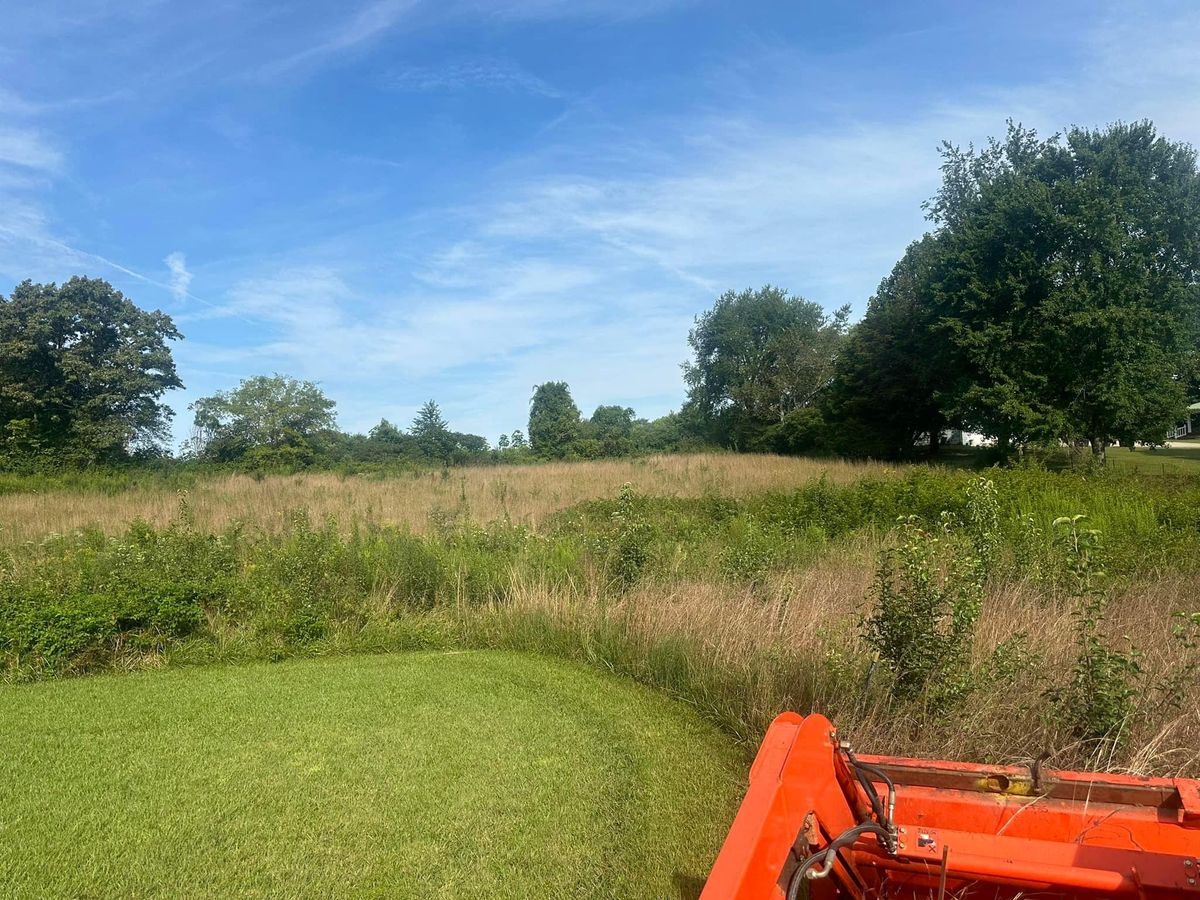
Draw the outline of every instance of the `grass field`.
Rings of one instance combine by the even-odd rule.
[[[415,472],[389,478],[349,477],[326,473],[264,476],[230,475],[198,479],[187,492],[188,507],[198,529],[214,531],[236,523],[276,529],[293,510],[304,509],[315,519],[335,518],[343,528],[359,523],[396,525],[424,532],[437,517],[465,512],[473,522],[486,523],[502,519],[537,528],[552,514],[584,501],[613,496],[629,481],[648,494],[665,497],[744,496],[770,491],[786,491],[820,476],[838,484],[898,470],[894,466],[762,455],[694,454],[593,462],[481,467]],[[40,539],[47,534],[94,526],[109,533],[125,529],[136,518],[161,527],[176,518],[180,507],[180,491],[153,478],[124,485],[101,479],[94,486],[60,489],[53,480],[29,490],[30,480],[12,476],[6,485],[0,478],[0,545]]]
[[[485,648],[535,651],[622,673],[685,700],[749,749],[780,709],[821,710],[867,751],[1018,762],[1051,751],[1051,765],[1170,775],[1200,773],[1200,651],[1200,479],[1188,475],[1135,476],[1119,472],[861,466],[765,456],[701,455],[630,462],[487,468],[389,480],[319,474],[275,479],[226,478],[197,483],[184,503],[162,484],[125,485],[115,492],[61,489],[0,495],[8,532],[0,542],[0,680],[25,681],[75,674],[391,650]],[[924,561],[907,576],[893,569],[887,583],[913,611],[900,613],[907,644],[942,659],[948,605],[967,590],[978,615],[954,654],[956,672],[925,682],[931,692],[951,677],[960,698],[948,708],[936,696],[895,696],[896,665],[864,641],[864,621],[880,608],[880,566],[892,564],[908,516],[925,528]],[[946,573],[978,552],[961,523],[974,515],[968,495],[982,480],[995,488],[986,573],[960,581]],[[1060,519],[1081,514],[1100,537],[1080,584]],[[50,522],[94,521],[104,529],[47,533]],[[36,502],[43,517],[24,519],[21,510]],[[1084,615],[1092,596],[1103,597],[1102,610]],[[155,523],[120,521],[144,513]]]
[[[1107,465],[1116,470],[1150,475],[1163,474],[1185,474],[1200,475],[1200,442],[1192,447],[1175,447],[1154,449],[1144,448],[1128,448],[1112,447],[1107,452]]]
[[[637,461],[471,469],[387,479],[325,475],[197,480],[182,498],[166,480],[5,481],[0,491],[0,869],[0,895],[324,895],[335,885],[392,896],[677,896],[695,892],[729,819],[751,750],[779,710],[822,711],[864,752],[1027,764],[1046,753],[1047,766],[1166,775],[1200,775],[1200,477],[1123,471],[853,465],[762,456],[705,455]]]
[[[496,652],[452,652],[368,656],[183,670],[0,687],[0,895],[7,898],[297,896],[666,898],[695,896],[736,806],[745,763],[728,740],[688,709],[635,684],[547,658]]]

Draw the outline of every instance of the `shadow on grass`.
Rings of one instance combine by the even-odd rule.
[[[705,879],[694,875],[677,872],[672,876],[678,900],[698,900],[705,885]]]

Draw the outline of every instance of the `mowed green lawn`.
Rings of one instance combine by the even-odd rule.
[[[1111,447],[1106,451],[1108,467],[1146,474],[1200,474],[1200,442],[1194,447],[1187,446],[1156,449]]]
[[[548,659],[496,651],[348,657],[85,678],[0,688],[0,897],[390,896],[395,897],[695,897],[735,810],[744,776],[745,761],[718,732],[690,710],[635,684]]]

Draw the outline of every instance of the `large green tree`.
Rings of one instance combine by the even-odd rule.
[[[767,429],[782,422],[789,413],[814,406],[831,382],[836,355],[847,329],[849,307],[842,307],[831,316],[818,304],[788,294],[785,290],[767,285],[759,290],[730,291],[720,296],[712,308],[697,318],[688,338],[694,357],[682,367],[688,388],[689,414],[697,418],[709,439],[736,448],[752,447]]]
[[[632,437],[634,425],[635,412],[632,408],[613,405],[602,405],[597,407],[588,421],[584,430],[587,439],[595,443],[596,457],[616,457],[628,455],[633,450]]]
[[[143,311],[104,280],[76,277],[61,285],[21,282],[7,300],[0,296],[0,448],[7,457],[48,457],[77,464],[116,460],[157,447],[165,439],[172,411],[160,401],[166,390],[182,387],[167,341],[181,338],[170,317],[159,311]]]
[[[958,376],[952,348],[937,327],[940,313],[934,301],[934,287],[942,276],[943,253],[937,236],[927,235],[910,246],[870,300],[863,319],[853,327],[837,359],[836,374],[825,404],[825,417],[829,424],[828,440],[833,449],[852,454],[886,458],[909,457],[921,446],[935,452],[943,429],[950,423],[942,406],[942,395]]]
[[[580,412],[571,395],[569,387],[565,382],[548,382],[535,387],[530,406],[529,437],[533,453],[542,458],[562,458],[573,452],[574,446],[580,435],[581,427]]]
[[[385,418],[371,428],[363,441],[362,456],[369,459],[385,459],[411,455],[416,452],[415,441],[411,436]]]
[[[941,398],[945,415],[996,437],[1001,443],[1039,441],[1089,442],[1097,454],[1112,440],[1159,440],[1185,407],[1187,374],[1194,369],[1200,311],[1200,184],[1194,149],[1158,136],[1152,123],[1140,122],[1093,130],[1076,128],[1047,140],[1011,124],[1007,137],[978,151],[943,148],[944,184],[930,207],[946,257],[935,292],[939,333],[952,348],[957,377]]]
[[[236,389],[196,400],[190,407],[195,413],[192,450],[199,455],[220,460],[236,459],[261,447],[279,451],[287,447],[301,452],[278,454],[280,463],[295,455],[297,461],[306,461],[335,428],[335,403],[327,397],[315,383],[276,374],[271,376],[257,376],[243,380]]]

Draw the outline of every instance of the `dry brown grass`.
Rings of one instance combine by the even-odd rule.
[[[552,513],[581,501],[615,495],[626,481],[641,491],[661,496],[691,497],[712,494],[737,497],[765,491],[789,490],[819,476],[840,483],[899,470],[878,464],[815,460],[765,455],[697,454],[648,457],[641,459],[468,468],[417,473],[383,479],[322,473],[258,478],[236,474],[202,481],[188,493],[188,504],[200,530],[220,530],[236,521],[273,530],[285,522],[288,511],[304,509],[317,520],[332,517],[345,526],[357,522],[399,525],[424,531],[434,511],[460,510],[476,522],[489,522],[508,516],[512,521],[536,527]],[[108,533],[119,532],[137,518],[161,527],[178,515],[180,495],[162,487],[137,487],[116,495],[58,492],[0,495],[0,544],[26,541],[85,527],[96,527]]]
[[[889,700],[886,690],[868,688],[868,659],[859,640],[859,622],[868,611],[877,540],[861,536],[809,568],[780,573],[758,587],[710,582],[650,583],[615,603],[586,588],[568,595],[537,584],[519,585],[509,603],[490,609],[499,642],[521,645],[522,619],[536,624],[526,630],[534,650],[545,637],[547,619],[574,643],[577,654],[670,690],[715,717],[740,738],[753,743],[780,710],[821,711],[865,752],[1025,764],[1049,750],[1051,766],[1172,775],[1200,775],[1200,683],[1189,685],[1182,706],[1166,707],[1155,686],[1183,667],[1187,651],[1169,635],[1174,612],[1194,609],[1195,578],[1167,575],[1126,588],[1113,600],[1110,640],[1143,648],[1144,690],[1120,750],[1101,758],[1073,740],[1055,715],[1046,690],[1068,679],[1077,649],[1069,599],[1048,599],[1045,589],[1031,583],[1001,583],[988,593],[972,653],[980,683],[963,706],[948,717],[923,718]],[[1028,636],[1029,659],[1011,679],[991,678],[993,652],[1003,642],[1020,633]],[[680,660],[663,654],[670,647],[684,648]]]

